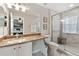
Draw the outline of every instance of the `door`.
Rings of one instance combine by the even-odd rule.
[[[19,48],[19,56],[32,56],[32,42],[27,42],[29,43],[20,44],[18,48]]]

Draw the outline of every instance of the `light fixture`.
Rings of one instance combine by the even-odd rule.
[[[14,6],[16,10],[22,9],[22,12],[26,12],[25,11],[30,9],[28,7],[27,9],[24,5],[14,4],[7,4],[8,6],[8,8],[14,8],[11,6]]]
[[[25,12],[26,11],[26,7],[25,6],[21,6],[22,12]]]
[[[24,12],[27,10],[24,8],[21,10]]]
[[[27,10],[29,10],[29,8],[22,5],[21,8],[23,13],[24,12]]]
[[[61,21],[62,22],[64,22],[63,18]]]
[[[8,8],[12,8],[12,5],[11,4],[7,4]]]
[[[75,4],[70,4],[70,7],[73,7],[74,5]]]
[[[14,5],[16,6],[15,9],[18,10],[19,10],[20,6],[18,4]]]

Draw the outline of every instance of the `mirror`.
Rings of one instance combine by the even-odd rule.
[[[2,16],[0,16],[0,35],[4,35],[4,17]]]

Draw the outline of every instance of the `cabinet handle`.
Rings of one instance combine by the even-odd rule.
[[[16,49],[15,47],[14,50]]]

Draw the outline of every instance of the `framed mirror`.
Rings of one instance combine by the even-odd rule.
[[[5,20],[4,16],[0,16],[0,35],[4,35],[4,18]]]

